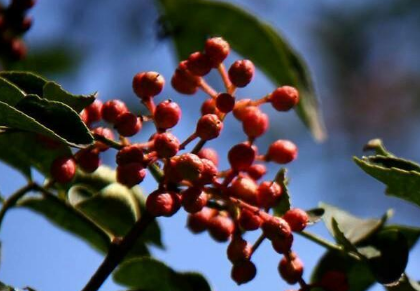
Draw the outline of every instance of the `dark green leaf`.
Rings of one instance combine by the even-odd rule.
[[[312,82],[305,65],[296,52],[286,42],[283,37],[270,26],[249,13],[229,3],[211,1],[159,0],[164,10],[166,25],[171,30],[180,59],[186,59],[192,52],[203,49],[206,37],[213,35],[224,37],[238,53],[251,60],[277,85],[289,85],[297,87],[300,92],[300,101],[297,107],[297,112],[302,120],[310,129],[316,140],[324,140],[326,135],[318,103],[313,89]]]
[[[341,230],[337,222],[333,217],[332,219],[332,223],[333,235],[336,241],[339,245],[343,246],[344,250],[345,250],[348,252],[352,252],[358,254],[357,248],[350,242]]]
[[[96,94],[86,95],[74,95],[64,90],[61,86],[54,82],[47,82],[43,89],[43,95],[42,97],[50,100],[57,101],[61,102],[69,106],[77,112],[79,112],[86,107],[92,103],[95,99]]]
[[[30,72],[16,71],[0,71],[0,77],[6,79],[12,83],[25,92],[25,94],[35,94],[39,96],[43,96],[43,88],[47,81],[43,78],[35,74]]]
[[[307,210],[306,212],[308,216],[308,224],[314,224],[321,220],[323,215],[324,215],[325,211],[323,208],[315,208],[313,209]]]
[[[420,291],[420,284],[414,280],[404,275],[400,281],[395,285],[387,286],[387,290],[394,291]]]
[[[283,168],[277,173],[277,174],[275,178],[275,182],[279,184],[282,188],[282,194],[279,203],[273,207],[274,213],[277,216],[283,216],[287,211],[291,209],[291,203],[290,196],[287,185],[288,181],[286,176],[287,172],[287,170]]]
[[[9,105],[14,106],[18,102],[24,97],[24,93],[17,87],[13,84],[5,79],[0,77],[0,101],[7,103]]]
[[[420,228],[411,227],[399,225],[388,225],[390,226],[386,226],[382,229],[387,230],[397,230],[404,235],[407,241],[407,243],[410,249],[415,245],[420,237]]]

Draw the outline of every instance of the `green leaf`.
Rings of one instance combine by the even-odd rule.
[[[43,88],[47,81],[43,78],[35,74],[30,72],[16,71],[0,71],[0,77],[4,78],[15,85],[27,94],[35,94],[39,96],[43,96]]]
[[[12,106],[13,106],[18,102],[24,97],[24,93],[17,87],[13,84],[5,79],[0,77],[0,101],[4,102]]]
[[[333,218],[332,219],[332,223],[333,235],[336,241],[339,245],[343,246],[344,250],[345,250],[348,252],[352,252],[358,254],[359,254],[357,249],[347,238],[341,230],[338,225],[337,221]]]
[[[277,183],[281,186],[282,190],[282,194],[279,202],[273,207],[274,213],[277,216],[283,216],[287,211],[291,209],[291,201],[290,196],[287,185],[288,184],[288,180],[286,176],[287,172],[286,168],[282,168],[277,174],[274,180]]]
[[[58,84],[54,82],[47,82],[43,88],[43,95],[42,97],[50,100],[57,101],[61,102],[69,106],[77,112],[79,112],[86,107],[92,103],[95,99],[96,94],[86,95],[74,95],[66,91]]]
[[[136,258],[122,263],[114,273],[113,278],[117,283],[134,289],[160,291],[209,291],[211,290],[209,285],[203,276],[195,273],[180,273],[175,271],[158,260],[151,258]]]
[[[326,211],[322,208],[316,208],[308,210],[306,212],[308,216],[308,224],[314,224],[321,220],[325,212]]]
[[[420,165],[410,161],[394,157],[387,156],[371,156],[360,159],[354,156],[354,161],[368,174],[385,184],[387,187],[386,194],[392,196],[405,200],[420,206]]]
[[[213,35],[221,36],[227,40],[235,51],[254,62],[277,85],[289,85],[297,87],[300,92],[300,101],[296,110],[302,120],[309,128],[316,139],[321,141],[325,139],[326,135],[318,103],[315,94],[310,76],[303,61],[279,33],[270,26],[251,14],[231,4],[213,1],[159,0],[165,14],[164,23],[171,30],[180,59],[186,59],[192,52],[203,49],[206,37]]]

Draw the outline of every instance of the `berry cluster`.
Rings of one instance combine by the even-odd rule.
[[[201,106],[201,115],[191,135],[181,143],[170,131],[181,120],[181,108],[172,100],[165,100],[155,105],[156,97],[163,89],[166,80],[157,72],[142,72],[135,75],[132,83],[134,92],[148,110],[150,115],[139,116],[131,112],[121,100],[113,100],[103,103],[97,100],[81,112],[81,118],[90,128],[96,139],[94,146],[81,150],[72,157],[59,158],[52,165],[51,173],[54,180],[61,183],[70,182],[75,174],[76,164],[85,172],[94,172],[100,164],[99,154],[112,146],[119,150],[116,156],[117,168],[117,180],[128,187],[141,183],[145,177],[147,168],[156,167],[163,172],[157,189],[147,197],[146,210],[154,216],[173,216],[182,206],[189,214],[187,225],[194,234],[207,230],[213,239],[220,242],[230,241],[227,251],[228,258],[233,264],[231,275],[233,280],[240,284],[248,282],[256,276],[256,267],[250,259],[258,244],[252,246],[244,238],[245,232],[262,229],[262,239],[270,240],[275,251],[283,255],[279,265],[279,273],[289,284],[302,283],[303,264],[292,250],[293,232],[302,231],[307,225],[308,217],[305,211],[295,208],[288,211],[281,218],[270,214],[270,210],[281,201],[284,191],[284,181],[263,179],[266,173],[265,162],[288,164],[297,158],[297,146],[289,140],[273,141],[264,154],[259,154],[254,141],[268,130],[269,118],[261,109],[262,105],[268,103],[277,111],[289,111],[299,102],[299,93],[295,88],[288,86],[279,87],[271,93],[258,100],[238,99],[235,89],[247,86],[254,76],[255,68],[251,60],[237,60],[226,70],[223,63],[230,51],[229,45],[222,37],[207,39],[204,51],[191,54],[188,59],[180,62],[171,80],[173,88],[183,94],[191,95],[202,89],[208,96]],[[222,171],[218,169],[219,159],[216,151],[203,145],[208,141],[218,138],[223,128],[223,122],[230,112],[240,122],[247,138],[229,149],[227,157],[231,168]],[[144,143],[130,143],[129,138],[141,130],[143,122],[153,122],[157,131]],[[217,92],[202,78],[215,68],[220,74],[226,88],[226,92]],[[99,120],[107,121],[119,135],[119,142],[114,140],[114,132],[110,127],[94,127]],[[183,151],[187,145],[198,139],[197,145],[189,152]]]
[[[4,56],[16,60],[21,60],[27,55],[27,49],[25,44],[21,38],[22,34],[29,30],[32,24],[32,19],[26,15],[27,11],[35,5],[35,0],[12,0],[8,7],[0,7],[0,56]]]

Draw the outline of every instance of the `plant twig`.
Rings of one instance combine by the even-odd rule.
[[[251,257],[254,253],[259,247],[265,239],[266,237],[263,232],[256,241],[252,247],[251,252]]]

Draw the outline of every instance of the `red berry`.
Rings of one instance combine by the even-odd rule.
[[[154,120],[156,124],[156,126],[160,129],[168,129],[174,127],[179,121],[181,117],[181,110],[177,103],[169,99],[160,103],[156,108],[154,115]]]
[[[234,117],[240,121],[242,121],[245,114],[249,109],[249,107],[255,107],[250,105],[250,104],[252,100],[250,99],[243,99],[236,102],[234,107],[233,112]]]
[[[284,86],[278,88],[271,93],[269,97],[269,100],[274,108],[278,111],[287,111],[293,108],[299,101],[299,92],[293,87],[288,86]]]
[[[155,96],[159,94],[163,89],[165,82],[163,76],[156,72],[151,71],[149,72],[141,72],[135,75],[132,82],[133,91],[138,97],[144,100]]]
[[[216,114],[206,114],[200,118],[197,124],[196,132],[197,136],[204,140],[210,140],[216,138],[220,135],[220,133],[223,128],[223,123]]]
[[[232,147],[228,153],[228,159],[231,166],[233,170],[240,171],[245,171],[251,166],[255,159],[256,155],[256,153],[254,149],[247,143],[241,143]]]
[[[186,63],[187,68],[193,75],[198,76],[204,76],[208,74],[211,70],[212,66],[209,58],[206,54],[199,52],[195,52],[190,55]]]
[[[235,106],[235,97],[227,93],[221,93],[217,96],[216,101],[216,106],[218,110],[224,113],[228,113],[228,112],[232,111]]]
[[[144,161],[144,153],[141,145],[137,144],[134,144],[126,146],[125,147],[118,151],[117,155],[116,156],[116,163],[119,165],[123,165],[131,163],[138,163],[142,164]]]
[[[180,156],[179,157],[176,161],[175,165],[175,169],[176,171],[182,178],[183,179],[191,181],[195,181],[199,179],[204,168],[204,166],[200,158],[197,156],[193,154],[189,153],[185,153]]]
[[[266,167],[262,164],[253,164],[255,165],[251,165],[247,170],[248,175],[255,180],[258,180],[262,178],[266,173]]]
[[[154,148],[160,158],[169,158],[175,156],[179,150],[180,143],[178,139],[172,134],[168,132],[163,132],[165,133],[160,133],[155,135],[153,139],[154,139]]]
[[[126,137],[130,137],[138,133],[142,126],[142,124],[139,118],[135,115],[129,112],[125,112],[125,113],[120,114],[117,118],[115,122],[115,127],[120,135]]]
[[[228,217],[223,215],[216,215],[218,216],[214,216],[209,220],[208,227],[209,231],[212,238],[219,242],[223,242],[228,241],[231,235],[233,234],[235,227],[234,223],[231,218]]]
[[[293,240],[293,235],[291,235],[289,236],[284,238],[280,238],[278,237],[272,240],[272,245],[274,250],[280,254],[287,254],[290,250],[292,246]]]
[[[320,286],[327,291],[347,291],[350,289],[348,281],[346,274],[340,271],[327,271],[322,277],[319,283],[319,287]]]
[[[91,173],[97,170],[101,163],[100,157],[98,152],[94,150],[87,150],[81,149],[77,154],[77,162],[81,169],[87,173]]]
[[[227,249],[227,255],[229,260],[233,263],[243,260],[247,260],[250,258],[252,251],[252,246],[240,236],[234,236],[234,237],[231,241]]]
[[[217,167],[215,166],[213,162],[207,159],[201,159],[201,160],[203,164],[203,170],[201,174],[200,178],[198,182],[201,184],[205,185],[206,184],[211,184],[216,179],[218,171]]]
[[[196,213],[202,210],[205,205],[207,204],[208,198],[207,194],[201,190],[203,189],[199,187],[189,187],[181,193],[182,195],[182,205],[187,212],[192,213]]]
[[[298,232],[304,230],[307,225],[309,219],[307,213],[303,210],[298,208],[294,208],[286,212],[284,216],[283,215],[283,219],[287,221],[287,222],[290,226],[292,230]]]
[[[200,233],[206,230],[210,219],[215,213],[216,212],[212,209],[204,207],[201,211],[193,214],[188,215],[187,226],[193,233]]]
[[[260,227],[262,223],[262,218],[256,213],[248,209],[242,209],[240,213],[239,221],[239,225],[245,230],[250,231],[260,228]]]
[[[234,281],[239,285],[246,283],[254,279],[257,271],[255,266],[251,261],[247,260],[243,260],[233,265],[231,272],[231,276]]]
[[[92,132],[97,135],[101,136],[110,140],[112,140],[114,139],[114,135],[112,131],[110,129],[101,127],[98,127],[94,129],[93,128]],[[105,151],[109,149],[110,147],[110,146],[102,142],[98,141],[95,144],[95,148],[96,148],[100,151]]]
[[[230,47],[227,41],[220,37],[214,37],[207,40],[205,46],[205,53],[208,57],[210,60],[212,67],[216,68],[217,67],[225,60],[228,55],[230,51]]]
[[[264,134],[267,130],[269,125],[269,119],[267,115],[259,110],[257,107],[249,107],[249,109],[244,113],[242,121],[243,123],[243,129],[247,136],[251,138],[255,138],[260,136]],[[255,109],[253,110],[248,110],[250,109]]]
[[[229,194],[251,204],[256,205],[257,201],[257,191],[258,187],[254,180],[248,177],[244,176],[240,176],[234,180],[229,188],[228,187]]]
[[[215,166],[219,166],[218,165],[219,160],[217,152],[214,149],[210,148],[204,148],[200,150],[197,155],[202,159],[206,159],[211,161]]]
[[[14,59],[19,60],[20,60],[24,59],[27,55],[27,48],[23,40],[22,40],[18,38],[14,38],[11,42],[10,45],[11,55]]]
[[[285,164],[290,162],[296,159],[297,157],[298,150],[295,144],[290,141],[286,140],[277,140],[277,141],[271,144],[265,157],[266,161],[273,161],[280,164]]]
[[[202,103],[201,110],[201,115],[212,114],[214,114],[219,115],[220,113],[216,106],[216,102],[215,99],[211,98],[208,99]]]
[[[234,85],[241,88],[244,87],[250,83],[252,79],[254,74],[255,68],[252,62],[248,60],[239,60],[234,63],[233,63],[228,72],[229,78],[233,84]]]
[[[181,205],[181,200],[178,194],[174,192],[161,192],[160,190],[156,190],[147,197],[146,204],[146,208],[149,213],[156,217],[161,216],[169,217],[175,214],[179,209]]]
[[[194,94],[197,92],[200,82],[200,78],[196,76],[195,76],[188,71],[186,67],[186,61],[184,61],[179,64],[179,66],[176,70],[171,80],[171,84],[174,89],[180,93],[190,95]]]
[[[167,161],[164,165],[164,178],[166,183],[177,183],[181,182],[183,178],[176,168],[176,165],[179,159],[179,156],[175,156],[167,160]]]
[[[94,122],[100,121],[102,118],[102,108],[103,104],[100,100],[96,99],[95,100],[95,101],[85,108],[84,109],[81,114],[87,115],[86,116],[86,122],[85,120],[83,121],[87,124],[90,124]]]
[[[146,175],[146,171],[141,163],[129,163],[129,164],[119,165],[116,169],[117,181],[122,184],[130,188],[142,182],[144,179]]]
[[[258,205],[261,207],[266,208],[270,208],[274,206],[281,196],[282,192],[282,188],[281,187],[278,183],[270,181],[264,181],[258,186],[257,195]]]
[[[128,109],[123,101],[117,100],[111,100],[106,102],[105,102],[102,107],[102,118],[106,121],[110,123],[115,123],[115,120],[116,122],[118,116],[123,113],[128,112]]]
[[[263,222],[262,227],[262,229],[266,237],[271,240],[274,240],[278,238],[280,239],[289,237],[292,233],[291,234],[291,229],[288,223],[283,219],[279,217],[271,217]]]
[[[292,253],[287,257],[283,257],[279,264],[279,265],[278,269],[281,276],[286,282],[290,284],[294,284],[297,283],[302,276],[303,272],[303,264],[301,260],[293,253]]]
[[[76,163],[73,157],[69,157],[65,156],[67,157],[60,157],[55,159],[52,164],[50,170],[51,177],[57,182],[62,184],[70,182],[74,177],[76,173]]]

